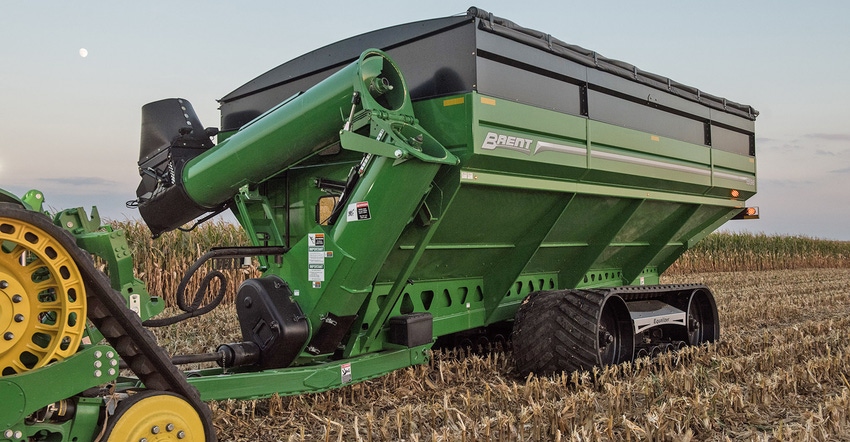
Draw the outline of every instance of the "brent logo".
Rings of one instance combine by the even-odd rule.
[[[488,132],[480,148],[486,150],[505,149],[525,154],[531,156],[539,153],[549,151],[577,155],[585,155],[586,151],[585,147],[572,146],[544,141],[539,140],[535,142],[535,140],[522,137],[506,135],[493,132]]]
[[[481,148],[488,150],[493,150],[497,148],[509,149],[531,155],[531,146],[534,140],[525,138],[489,132],[486,136]]]

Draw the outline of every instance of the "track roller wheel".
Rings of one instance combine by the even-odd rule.
[[[77,351],[85,330],[87,307],[84,281],[71,253],[57,238],[68,233],[54,225],[43,214],[26,210],[11,204],[0,204],[0,377],[32,370],[72,355]]]
[[[687,336],[688,344],[693,345],[699,345],[705,342],[714,342],[719,339],[719,327],[718,314],[715,301],[713,296],[709,291],[701,289],[696,289],[691,293],[687,309]]]
[[[177,394],[166,392],[149,390],[132,395],[119,403],[114,414],[109,417],[107,425],[101,440],[112,442],[168,441],[197,442],[205,441],[204,425],[196,410],[187,401]]]
[[[583,290],[538,291],[529,295],[517,311],[512,339],[514,357],[518,371],[522,375],[532,372],[539,374],[549,374],[589,369],[595,366],[606,366],[632,360],[634,352],[634,334],[628,309],[622,298],[603,291]]]

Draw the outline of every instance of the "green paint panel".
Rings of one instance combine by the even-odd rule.
[[[357,158],[344,153],[312,158],[302,166],[290,168],[277,184],[289,184],[285,199],[279,189],[267,192],[274,201],[288,204],[288,224],[282,224],[293,246],[281,268],[271,271],[282,276],[299,292],[298,301],[314,325],[323,314],[359,315],[344,346],[349,357],[385,348],[388,318],[421,311],[433,314],[435,337],[511,318],[518,304],[535,286],[532,275],[545,275],[539,287],[594,287],[658,282],[658,274],[700,238],[737,212],[742,203],[726,195],[713,197],[712,159],[740,167],[751,162],[727,152],[712,158],[712,149],[473,93],[419,102],[415,106],[418,121],[440,143],[460,159],[459,166],[398,163],[380,158],[364,176],[368,183],[352,201],[369,201],[372,219],[323,227],[315,225],[315,205],[322,192],[310,186],[318,177],[340,179]],[[326,234],[325,250],[333,253],[324,266],[325,278],[317,288],[307,279],[307,233]]]
[[[334,362],[323,363],[277,370],[268,370],[260,372],[238,372],[224,373],[218,369],[198,372],[196,377],[191,377],[187,380],[199,390],[202,400],[247,399],[266,397],[276,393],[287,395],[319,392],[378,377],[400,368],[427,362],[430,344],[412,348],[399,348]]]
[[[58,364],[52,364],[41,368],[10,376],[4,376],[0,381],[0,395],[3,399],[0,403],[0,428],[6,429],[42,407],[72,396],[86,389],[109,382],[117,378],[118,370],[110,367],[117,367],[118,355],[112,347],[104,345],[95,345],[83,349]],[[65,376],[62,382],[55,382],[57,376],[73,372],[76,376]]]

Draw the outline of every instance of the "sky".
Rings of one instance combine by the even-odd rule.
[[[692,1],[688,0],[519,2],[502,0],[402,2],[374,1],[366,3],[332,0],[308,2],[260,1],[49,1],[31,2],[0,0],[0,187],[20,196],[32,187],[44,192],[49,209],[97,206],[102,217],[121,220],[140,217],[137,211],[125,208],[124,202],[135,198],[141,105],[167,97],[182,97],[191,101],[204,126],[219,126],[217,99],[279,64],[317,48],[354,35],[402,23],[463,13],[473,5],[519,24],[700,89],[755,108],[761,112],[756,122],[758,193],[747,205],[760,207],[761,220],[727,222],[726,230],[850,240],[850,26],[850,1]]]

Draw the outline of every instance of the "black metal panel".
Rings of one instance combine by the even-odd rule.
[[[754,120],[758,114],[751,106],[739,104],[725,99],[705,93],[696,88],[685,85],[663,76],[644,71],[629,63],[607,58],[593,51],[565,43],[549,34],[523,27],[503,18],[497,17],[483,10],[474,7],[469,9],[468,14],[478,18],[477,24],[480,29],[523,44],[530,47],[544,50],[555,56],[564,58],[588,67],[590,72],[596,71],[609,73],[627,80],[648,86],[661,91],[665,91],[713,109],[717,109],[746,118]]]
[[[666,137],[701,145],[705,143],[705,130],[703,122],[698,120],[659,109],[649,104],[642,104],[590,89],[588,93],[588,103],[589,115],[591,119],[638,130]]]
[[[180,98],[170,98],[149,103],[143,106],[141,112],[141,135],[139,165],[141,165],[164,150],[173,146],[207,149],[213,146],[209,136],[205,134],[204,128],[190,102]]]
[[[529,46],[513,40],[507,39],[499,35],[479,30],[476,35],[478,55],[489,58],[496,56],[505,59],[515,61],[512,64],[549,76],[578,84],[584,84],[587,80],[588,67],[565,58],[555,56],[551,53],[539,48]]]
[[[322,319],[322,321],[310,342],[305,349],[306,352],[314,355],[327,354],[332,353],[337,349],[345,334],[349,332],[352,324],[358,315],[341,316],[337,316],[329,312]]]
[[[755,121],[739,117],[719,110],[711,109],[710,113],[712,121],[735,129],[747,133],[755,133]]]
[[[548,34],[525,28],[476,8],[470,8],[467,15],[415,22],[375,31],[341,41],[304,55],[273,69],[222,98],[222,125],[225,130],[233,130],[285,99],[314,85],[357,57],[364,50],[371,47],[383,49],[398,63],[406,78],[413,100],[476,90],[481,93],[607,122],[701,145],[714,144],[713,137],[718,136],[729,150],[739,152],[739,136],[713,132],[714,125],[744,135],[755,133],[753,121],[758,114],[752,107],[728,101],[659,75],[643,71],[631,64],[603,57],[595,52],[562,42]]]
[[[423,21],[396,26],[367,33],[334,43],[289,61],[269,71],[221,98],[222,130],[234,130],[289,97],[304,91],[317,84],[344,66],[354,61],[365,49],[376,48],[386,51],[399,66],[404,75],[413,99],[417,99],[472,90],[475,84],[474,65],[474,35],[473,19],[465,16],[460,16]]]
[[[751,135],[732,130],[716,125],[712,125],[711,130],[712,147],[714,148],[741,155],[754,155],[750,150],[750,143]]]
[[[483,94],[510,100],[574,115],[581,115],[581,86],[545,76],[516,67],[479,57],[478,62],[478,91]]]
[[[553,57],[551,53],[487,32],[479,31],[476,36],[478,60],[477,79],[477,91],[483,94],[512,100],[573,115],[584,115],[581,88],[585,85],[587,76],[587,67],[560,57]]]
[[[199,206],[186,193],[181,183],[166,188],[159,192],[152,198],[138,203],[139,212],[155,239],[163,233],[177,228],[211,211],[211,209]]]
[[[446,95],[472,91],[476,85],[475,64],[475,36],[473,27],[468,25],[444,30],[439,34],[408,42],[403,46],[392,48],[387,51],[389,55],[398,65],[405,78],[412,100],[417,100]]]
[[[634,81],[606,72],[590,69],[588,73],[588,81],[595,89],[607,91],[613,94],[622,95],[624,98],[653,105],[653,106],[666,108],[677,112],[690,115],[695,118],[707,120],[710,116],[709,108],[698,103]]]
[[[236,130],[268,110],[276,106],[288,98],[306,90],[333,74],[336,70],[327,69],[308,76],[299,78],[249,95],[245,95],[231,101],[221,103],[221,131]]]

